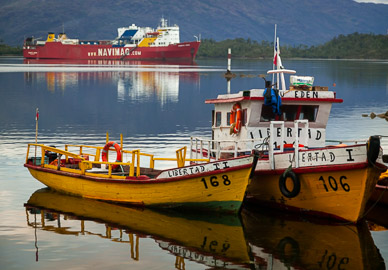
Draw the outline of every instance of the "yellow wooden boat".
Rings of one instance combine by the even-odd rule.
[[[220,94],[214,99],[205,100],[206,104],[215,104],[212,113],[212,138],[191,138],[190,149],[193,156],[199,158],[211,156],[217,159],[235,157],[253,149],[261,150],[253,178],[247,188],[246,202],[259,202],[261,206],[279,208],[306,214],[311,214],[353,222],[357,222],[364,217],[367,203],[381,173],[387,169],[383,162],[380,141],[381,136],[371,136],[369,140],[364,138],[354,142],[346,141],[346,146],[343,141],[329,147],[326,142],[326,129],[332,105],[343,102],[334,91],[322,86],[312,86],[314,78],[310,76],[290,76],[291,85],[287,90],[284,74],[296,74],[296,71],[282,68],[277,54],[278,64],[277,69],[268,71],[276,81],[275,85],[265,78],[265,88],[245,90],[234,93]]]
[[[212,267],[229,266],[229,268],[251,268],[246,266],[250,263],[247,245],[239,216],[234,214],[214,213],[205,213],[182,211],[178,212],[170,209],[161,211],[156,211],[145,208],[131,207],[95,200],[71,196],[45,188],[34,192],[25,205],[28,225],[39,229],[51,231],[61,234],[76,235],[94,235],[120,243],[127,243],[131,245],[132,259],[145,258],[139,254],[139,242],[135,246],[133,239],[139,236],[154,239],[159,246],[177,256],[179,260],[186,259]],[[90,220],[107,225],[105,233],[91,231],[95,226],[88,226],[85,220]],[[129,235],[130,242],[125,241],[125,233]],[[74,226],[74,219],[81,221],[81,226],[76,222]],[[84,238],[77,238],[78,242]],[[120,234],[114,232],[119,230]],[[32,217],[35,213],[38,216]]]
[[[42,144],[29,144],[25,164],[32,176],[50,188],[63,192],[87,198],[156,207],[187,207],[211,210],[236,212],[240,209],[250,177],[252,168],[255,164],[255,155],[251,155],[214,162],[204,159],[186,159],[186,147],[179,149],[176,154],[177,159],[159,158],[143,153],[138,150],[123,150],[121,146],[114,142],[108,142],[104,147],[81,145],[66,145],[64,150]],[[162,170],[155,168],[155,162],[168,161],[175,160],[179,166]],[[116,162],[109,162],[109,149],[115,149],[117,154]],[[146,168],[139,165],[145,163],[144,159],[148,159],[150,165]],[[39,157],[33,156],[33,148],[40,153]],[[129,156],[128,161],[122,162],[122,155]],[[197,162],[193,165],[185,166],[185,162]],[[70,152],[69,148],[75,148],[77,152]]]
[[[303,219],[299,219],[294,216],[286,215],[274,212],[256,212],[248,211],[244,208],[241,213],[244,230],[246,234],[246,238],[249,245],[256,264],[256,269],[385,269],[384,261],[379,251],[374,242],[368,227],[367,223],[363,221],[356,225],[347,223],[347,224],[325,222],[321,219],[309,220]]]
[[[260,158],[251,182],[247,189],[247,200],[273,207],[353,222],[355,223],[364,218],[367,211],[367,203],[373,192],[380,175],[386,168],[381,159],[381,151],[378,137],[374,136],[367,144],[328,146],[323,148],[292,150],[279,151],[272,156]]]

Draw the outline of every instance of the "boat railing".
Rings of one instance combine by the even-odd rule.
[[[140,164],[141,157],[145,157],[149,158],[149,168],[154,169],[156,161],[173,161],[177,162],[177,167],[183,167],[186,162],[209,162],[210,158],[186,158],[187,147],[182,147],[176,151],[176,158],[167,158],[155,157],[155,155],[142,152],[138,149],[139,150],[131,150],[121,149],[121,153],[130,155],[130,159],[134,160],[134,155],[138,155],[138,164]],[[86,155],[94,157],[94,161],[99,161],[100,154],[104,147],[97,146],[79,145],[72,145],[68,144],[64,146],[66,151],[71,147],[75,147],[80,149],[78,151],[80,156]],[[91,149],[95,149],[95,153],[85,152],[85,148]],[[111,147],[109,150],[115,151],[115,148]]]
[[[176,161],[178,167],[184,167],[186,162],[209,162],[209,158],[186,158],[187,146],[181,148],[176,151],[176,158],[162,158],[156,157],[152,154],[142,153],[140,149],[130,150],[121,150],[122,153],[126,153],[130,155],[128,162],[117,162],[101,161],[99,160],[103,147],[83,145],[73,145],[69,144],[65,145],[65,150],[41,144],[37,144],[29,143],[27,150],[26,162],[27,164],[30,157],[30,148],[35,146],[35,155],[33,159],[33,164],[48,168],[66,171],[86,175],[104,177],[121,178],[125,177],[121,175],[116,175],[112,174],[114,166],[129,166],[129,171],[128,176],[139,176],[141,167],[141,157],[149,157],[149,168],[154,170],[156,161]],[[61,167],[61,158],[65,156],[66,163],[69,163],[69,159],[71,158],[77,162],[78,166],[74,168]],[[56,162],[48,162],[47,154],[56,156]],[[96,171],[92,169],[97,167],[108,169],[107,175],[105,171]],[[78,154],[68,151],[70,147],[74,148],[78,148]],[[36,148],[41,148],[41,156],[36,155]],[[94,157],[94,160],[89,160],[89,157]],[[91,149],[94,151],[87,151],[87,149]],[[113,147],[109,150],[115,150]]]
[[[65,150],[68,151],[69,147],[74,147],[79,148],[79,155],[81,156],[86,155],[94,157],[94,161],[99,161],[100,154],[103,149],[103,147],[94,146],[82,145],[76,145],[66,144],[65,146]],[[84,152],[85,147],[86,148],[89,149],[95,149],[95,154],[88,152]]]
[[[231,140],[215,140],[196,137],[190,137],[190,159],[203,159],[205,158],[218,160],[227,157],[237,157],[241,155],[249,154],[253,149],[263,146],[263,150],[267,150],[265,144],[262,143],[263,139],[259,139],[237,140],[239,141]]]
[[[382,149],[383,154],[382,158],[384,163],[388,163],[388,135],[378,135],[380,138],[380,146]],[[367,138],[363,138],[359,139],[355,139],[339,140],[326,140],[326,143],[332,143],[334,142],[340,144],[352,143],[353,144],[363,144],[367,143],[369,139]]]
[[[237,157],[241,155],[250,153],[254,149],[264,152],[268,155],[268,158],[271,165],[271,169],[275,169],[274,156],[275,154],[284,152],[284,143],[278,143],[275,141],[285,142],[285,125],[284,121],[270,121],[269,137],[265,138],[238,140],[218,140],[206,139],[195,137],[190,137],[190,157],[201,158],[207,157],[217,160],[225,158]],[[293,145],[295,167],[299,167],[299,152],[301,147],[306,148],[308,147],[308,133],[309,127],[308,120],[294,120],[294,129],[295,133],[294,135],[295,141]],[[276,138],[278,133],[280,134],[280,138]]]
[[[33,165],[40,165],[41,167],[59,170],[78,174],[82,175],[95,176],[109,178],[125,179],[127,176],[117,175],[113,175],[113,166],[129,166],[130,170],[129,172],[129,176],[134,176],[135,166],[135,162],[120,162],[96,161],[87,160],[86,155],[80,155],[64,150],[59,149],[54,147],[48,146],[42,144],[38,144],[30,143],[27,148],[26,164],[28,164],[30,157],[30,148],[34,146],[42,149],[40,158],[36,156],[32,158]],[[69,161],[69,158],[73,158],[77,162],[78,166],[76,167],[70,167],[70,168],[61,166],[61,156],[65,156],[66,161]],[[93,165],[97,165],[100,167],[108,166],[108,170],[107,174],[93,171]],[[49,151],[50,154],[56,154],[59,156],[52,162],[48,163],[48,159],[46,155]],[[140,166],[137,166],[137,175],[140,175]]]

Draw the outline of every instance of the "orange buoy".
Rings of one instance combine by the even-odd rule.
[[[242,113],[241,106],[239,103],[235,103],[232,108],[230,116],[230,125],[231,123],[230,130],[230,134],[238,134],[240,131],[242,123],[241,124]]]
[[[121,149],[120,145],[113,141],[109,141],[104,147],[102,153],[102,160],[103,162],[107,162],[108,160],[108,154],[109,148],[113,146],[115,149],[117,154],[116,161],[117,162],[122,162],[122,156]],[[117,168],[120,165],[113,165],[112,168],[112,170]]]

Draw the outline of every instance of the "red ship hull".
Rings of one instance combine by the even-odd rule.
[[[43,45],[27,46],[23,46],[23,57],[29,59],[80,59],[84,60],[89,59],[113,59],[117,60],[134,59],[151,59],[156,60],[179,59],[187,59],[194,60],[198,50],[200,43],[199,41],[195,41],[191,42],[185,42],[162,47],[116,47],[109,45],[67,44],[63,44],[60,42],[47,42]]]

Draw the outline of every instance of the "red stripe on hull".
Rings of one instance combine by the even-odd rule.
[[[168,59],[194,59],[197,53],[200,43],[201,42],[187,42],[171,45],[164,47],[138,47],[134,49],[130,47],[114,47],[111,45],[88,45],[84,44],[70,45],[65,45],[59,42],[46,42],[46,45],[39,45],[32,47],[23,47],[23,54],[24,58],[31,59],[89,59],[93,60],[106,59],[113,59],[117,60],[128,59],[157,59],[161,60]]]
[[[368,163],[366,161],[365,163],[345,164],[330,165],[326,165],[307,167],[294,168],[292,169],[296,174],[311,173],[320,173],[325,172],[342,171],[351,170],[362,169],[368,167]],[[285,169],[279,169],[277,170],[259,170],[255,171],[255,174],[260,175],[279,175],[279,176],[284,173]],[[377,167],[380,167],[380,164],[376,164]]]
[[[301,102],[299,101],[314,102],[324,102],[339,103],[343,103],[343,99],[335,98],[299,98],[281,97],[282,101],[282,102],[289,101],[296,101]],[[209,99],[204,102],[207,104],[228,103],[236,102],[240,102],[245,100],[249,100],[250,101],[255,100],[264,101],[264,97],[235,97],[237,98],[219,99]]]

